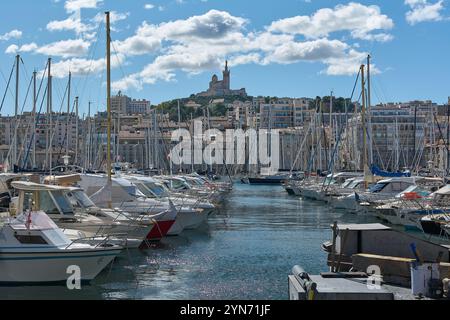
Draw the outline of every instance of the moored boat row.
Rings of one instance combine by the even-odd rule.
[[[1,215],[0,244],[0,283],[13,284],[36,284],[64,282],[68,279],[71,265],[80,268],[80,281],[91,281],[126,248],[150,248],[151,242],[159,241],[166,236],[177,236],[185,230],[195,229],[206,223],[208,218],[220,204],[221,194],[231,191],[231,185],[209,181],[205,178],[197,175],[181,175],[176,177],[177,182],[184,182],[175,190],[168,187],[174,187],[170,181],[173,177],[152,177],[115,174],[109,187],[106,175],[77,175],[39,177],[17,174],[6,186],[9,201],[4,201],[4,210]]]

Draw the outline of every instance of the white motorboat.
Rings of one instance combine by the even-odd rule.
[[[179,235],[183,230],[196,228],[203,222],[205,217],[202,209],[196,209],[188,207],[182,207],[176,208],[170,200],[161,200],[147,197],[134,185],[124,178],[114,177],[112,181],[111,191],[108,191],[112,197],[112,207],[118,208],[135,216],[148,215],[158,215],[157,219],[162,234],[174,236]],[[106,200],[102,193],[106,184],[106,177],[99,175],[81,175],[80,185],[86,192],[94,203],[99,206],[104,208],[108,205]]]
[[[65,283],[71,274],[70,267],[76,267],[80,273],[80,281],[91,281],[122,251],[122,247],[109,244],[107,240],[95,246],[70,240],[44,212],[30,212],[4,222],[0,230],[0,283],[7,284],[28,284]]]
[[[215,209],[215,205],[209,202],[207,198],[193,197],[181,194],[172,195],[168,189],[162,184],[158,181],[150,177],[140,176],[124,176],[124,178],[134,184],[143,194],[149,198],[153,198],[161,200],[166,201],[170,200],[175,206],[178,210],[182,207],[189,207],[203,209],[205,215],[210,215]]]

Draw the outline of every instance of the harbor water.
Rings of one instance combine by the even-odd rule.
[[[218,212],[210,217],[208,224],[203,226],[200,230],[185,232],[179,237],[167,238],[149,250],[127,250],[90,285],[83,285],[81,290],[69,290],[64,286],[36,287],[0,287],[0,299],[149,299],[154,300],[191,299],[195,300],[208,299],[260,299],[264,300],[281,299],[288,299],[287,277],[294,265],[299,264],[311,273],[327,271],[325,254],[321,249],[321,244],[331,238],[330,225],[335,221],[350,223],[370,222],[366,218],[334,210],[322,203],[305,200],[291,196],[280,186],[253,186],[237,183]]]

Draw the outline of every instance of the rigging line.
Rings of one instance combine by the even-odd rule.
[[[29,78],[29,74],[26,66],[23,59],[22,60],[22,56],[20,56],[20,62],[22,63],[24,75],[25,75],[25,78]]]
[[[39,99],[40,94],[45,78],[46,72],[48,67],[48,63],[47,61],[46,66],[42,74],[41,80],[39,86],[39,88],[36,95],[36,101],[40,100]]]
[[[35,120],[36,127],[38,126],[39,122],[40,115],[41,115],[45,99],[46,99],[47,87],[46,85],[45,87],[42,99],[38,113],[36,115],[36,122]],[[36,132],[37,131],[33,132],[32,138],[30,141],[26,155],[24,159],[24,167],[27,162],[32,145],[32,141],[36,140],[35,139]]]
[[[92,67],[94,60],[94,56],[96,52],[100,37],[98,36],[92,48],[91,53],[89,56],[90,62],[89,66],[88,71],[84,76],[84,79],[79,79],[77,83],[74,84],[74,86],[77,90],[80,82],[83,81],[83,88],[82,88],[80,97],[84,97],[84,94],[86,89],[87,81],[88,77],[91,75],[92,71]],[[100,33],[100,28],[102,28],[103,24],[103,23],[104,22],[100,23],[96,33],[98,35],[98,34],[102,35],[101,31]]]
[[[69,84],[67,83],[65,92],[62,101],[61,99],[61,104],[59,110],[59,114],[63,113],[62,112],[62,109],[65,104],[64,105],[64,101],[68,92],[68,88]],[[53,140],[56,134],[56,130],[53,130],[52,136],[50,138],[50,147],[53,148]],[[57,127],[60,123],[62,118],[58,117],[56,123],[54,124],[54,128],[58,128]]]
[[[126,75],[123,69],[123,68],[122,64],[118,55],[118,52],[113,42],[111,42],[112,44],[114,55],[116,56],[119,67],[120,71],[121,70],[123,77],[126,77]]]
[[[0,107],[0,111],[1,113],[5,100],[10,84],[14,71],[15,67],[15,62],[14,62],[10,75],[8,82],[5,77],[5,82],[7,82],[7,88],[6,86],[5,92],[3,96],[2,101]],[[4,76],[3,73],[0,68],[0,72],[2,73],[2,76]]]
[[[58,155],[58,164],[60,163],[59,159],[62,154],[62,151],[68,139],[68,125],[71,121],[74,114],[74,111],[76,102],[74,101],[72,105],[72,107],[69,114],[67,115],[68,119],[66,122],[66,126],[67,126],[65,131],[63,140],[60,145],[60,149]]]
[[[327,168],[330,173],[331,170],[332,174],[332,175],[328,185],[327,188],[329,187],[333,178],[334,172],[335,158],[341,141],[344,135],[344,126],[341,126],[336,145],[333,150],[332,156],[330,160],[328,168]],[[355,82],[350,98],[350,103],[353,98],[358,82],[359,78],[361,74],[361,69],[359,69]],[[348,102],[344,101],[345,105],[346,119],[348,118],[348,110],[347,103]],[[322,189],[325,185],[326,178],[322,187]],[[330,125],[331,127],[331,122]]]
[[[22,117],[19,117],[19,120],[18,120],[16,125],[15,126],[13,138],[14,144],[16,143],[18,134],[19,128],[22,122]],[[26,95],[26,99],[27,99],[33,80],[33,78],[31,78],[27,91]],[[13,148],[13,144],[11,144],[11,145],[8,152],[7,159],[10,156]],[[25,107],[26,101],[25,101],[23,105],[21,110],[21,114],[23,114],[23,111]],[[20,158],[20,154],[18,158],[19,160]],[[14,163],[15,166],[18,163]],[[28,127],[26,131],[27,133],[28,129]]]
[[[11,89],[10,90],[8,85],[8,88],[6,90],[9,91],[10,94],[12,99],[14,99],[14,97],[15,99],[14,94]],[[1,69],[0,68],[0,72],[5,82],[7,82],[6,79],[6,78]],[[16,65],[15,62],[17,61],[14,61],[13,68],[14,69]],[[6,95],[6,91],[5,90],[5,95]]]
[[[39,88],[36,95],[36,103],[39,99],[39,96],[42,88],[48,66],[48,60],[47,62],[44,69],[39,86]],[[36,134],[36,132],[33,132],[32,138],[30,141],[29,147],[26,154],[26,157],[24,158],[23,167],[25,167],[27,160],[29,156],[29,151],[31,148],[31,141],[34,141],[34,138]],[[47,90],[46,88],[45,90],[42,102],[44,101]],[[35,120],[36,127],[38,124],[38,117],[36,117],[36,122]],[[42,105],[41,103],[41,108],[40,110],[42,109]],[[40,112],[42,111],[39,111],[39,116],[40,114]]]
[[[27,90],[27,91],[23,105],[21,110],[21,114],[25,113],[24,112],[25,107],[30,91],[31,87],[33,83],[33,78],[32,76]],[[30,129],[31,123],[34,121],[31,119],[27,121],[27,126],[25,132],[26,133],[25,136],[27,135]],[[19,160],[24,150],[24,143],[22,143],[21,146],[18,158]],[[22,118],[19,118],[19,121],[17,126],[15,128],[20,127],[21,121],[22,123]],[[17,137],[17,133],[16,131],[16,135],[15,140]]]

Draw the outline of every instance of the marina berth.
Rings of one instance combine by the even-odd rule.
[[[0,232],[0,284],[28,284],[65,283],[68,278],[68,271],[70,266],[79,266],[81,280],[88,282],[92,280],[122,252],[122,247],[111,244],[106,240],[96,245],[92,245],[70,240],[56,224],[43,211],[28,211],[3,223]]]

